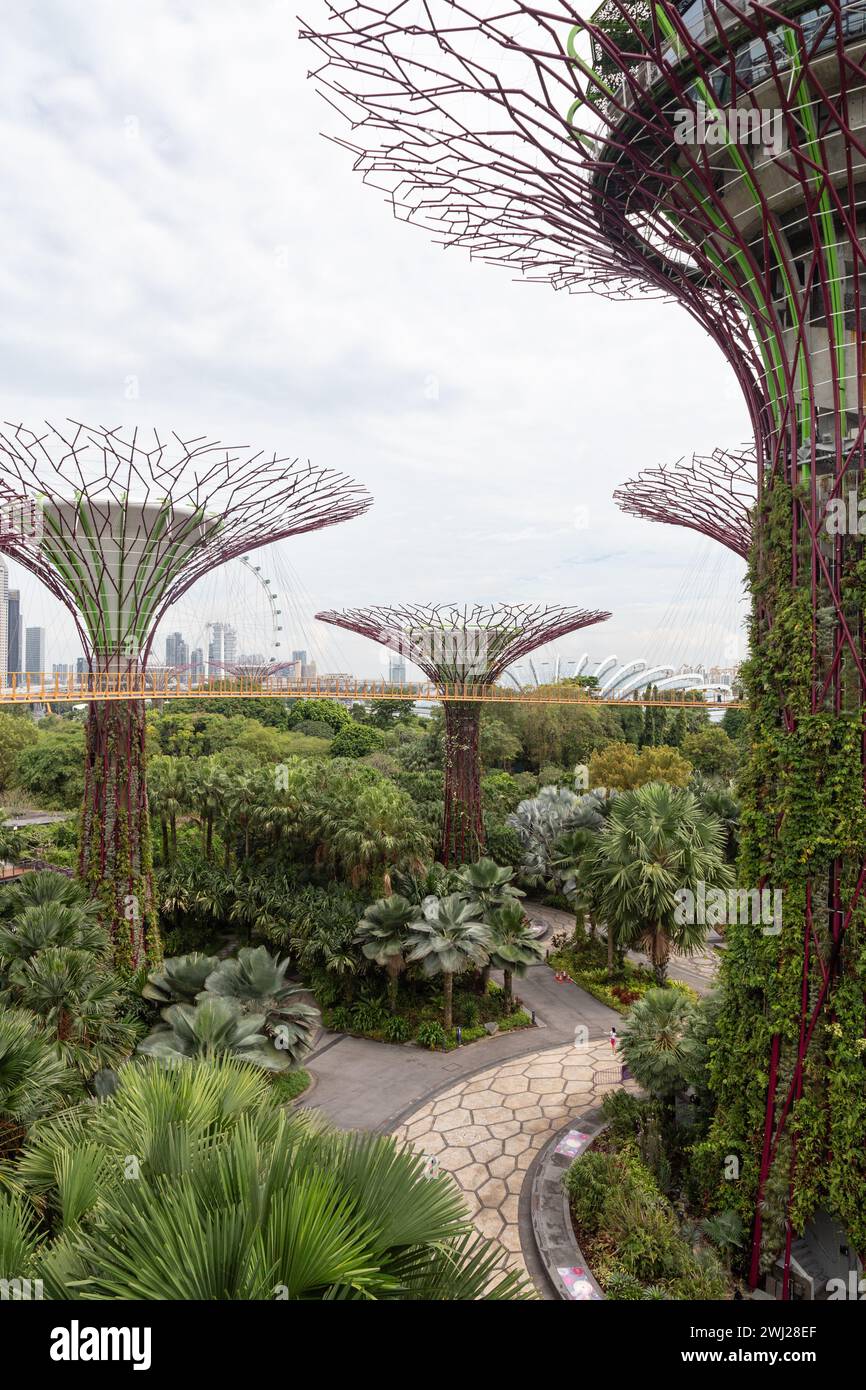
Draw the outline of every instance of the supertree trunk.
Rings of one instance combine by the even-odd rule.
[[[477,703],[445,701],[444,706],[445,728],[444,748],[445,800],[442,842],[440,856],[445,865],[477,861],[484,849],[484,831],[481,802],[479,740],[481,706]]]
[[[90,703],[86,730],[85,785],[79,864],[79,876],[102,906],[103,922],[111,936],[115,966],[124,971],[159,962],[161,951],[153,889],[151,837],[145,777],[145,715],[142,701],[110,700]]]

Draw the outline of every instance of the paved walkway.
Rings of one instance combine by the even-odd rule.
[[[620,1015],[569,982],[558,983],[549,967],[540,964],[515,981],[515,989],[527,1010],[535,1012],[539,1026],[483,1040],[448,1053],[431,1052],[413,1045],[389,1045],[341,1034],[321,1033],[307,1061],[317,1081],[308,1103],[324,1113],[342,1128],[389,1132],[421,1104],[463,1078],[496,1065],[503,1066],[534,1053],[563,1044],[574,1045],[576,1027],[584,1025],[590,1043],[606,1039],[612,1026],[620,1027]],[[701,992],[708,992],[716,954],[707,952],[707,960],[673,960],[670,972],[674,978],[682,978]],[[545,942],[559,931],[573,931],[574,915],[527,900],[526,907],[531,917],[546,924]]]
[[[462,1080],[423,1105],[395,1129],[395,1136],[437,1161],[439,1168],[450,1173],[460,1188],[475,1226],[485,1235],[500,1242],[507,1252],[507,1266],[527,1273],[521,1247],[519,1196],[527,1173],[538,1152],[569,1119],[595,1105],[612,1086],[609,1074],[615,1064],[607,1041],[584,1047],[560,1046],[500,1064]]]
[[[495,1065],[504,1065],[541,1049],[567,1043],[573,1047],[576,1027],[584,1025],[590,1042],[607,1039],[611,1027],[620,1023],[620,1015],[570,983],[559,984],[546,964],[531,968],[523,979],[515,981],[515,989],[528,1011],[535,1011],[540,1026],[494,1036],[448,1053],[432,1052],[413,1045],[389,1045],[346,1035],[323,1033],[306,1062],[317,1081],[308,1104],[322,1111],[343,1128],[390,1132],[417,1105],[460,1079]]]

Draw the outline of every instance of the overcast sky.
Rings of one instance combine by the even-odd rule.
[[[313,19],[318,0],[40,0],[6,7],[0,63],[0,216],[0,384],[3,419],[28,423],[72,417],[105,425],[150,425],[304,456],[355,475],[374,495],[375,505],[362,520],[286,543],[300,591],[289,603],[329,607],[393,601],[552,601],[613,611],[609,624],[561,644],[562,654],[715,662],[735,655],[742,567],[729,553],[689,532],[622,517],[610,499],[614,487],[641,467],[748,438],[747,417],[732,375],[709,338],[679,307],[652,302],[627,305],[556,293],[433,246],[422,232],[394,222],[381,194],[362,185],[346,152],[321,137],[340,123],[305,78],[313,57],[297,39],[296,10]],[[314,636],[306,609],[302,632],[287,634],[287,646],[312,646],[321,661],[378,675],[381,659],[369,642]],[[25,620],[49,625],[48,663],[74,656],[75,642],[24,578]],[[219,606],[213,580],[199,613]]]

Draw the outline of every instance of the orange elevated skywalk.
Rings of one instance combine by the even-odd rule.
[[[653,698],[596,696],[577,685],[560,684],[548,687],[512,689],[501,685],[419,682],[396,684],[385,681],[323,676],[317,679],[297,681],[275,676],[242,676],[221,678],[190,687],[185,679],[166,668],[131,675],[99,674],[64,676],[46,673],[30,673],[14,677],[0,689],[0,704],[29,703],[79,703],[94,700],[187,700],[269,698],[273,699],[306,698],[357,701],[384,699],[415,702],[452,700],[489,703],[617,706],[644,705],[692,708],[740,708],[742,701],[712,696],[705,699],[691,692],[659,691]]]

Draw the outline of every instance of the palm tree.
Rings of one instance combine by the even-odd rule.
[[[0,1269],[11,1264],[43,1279],[48,1298],[147,1300],[327,1300],[450,1301],[514,1299],[529,1295],[521,1278],[504,1271],[502,1249],[472,1233],[459,1190],[447,1174],[426,1178],[424,1159],[385,1135],[336,1133],[308,1111],[285,1112],[270,1099],[268,1081],[234,1059],[211,1058],[171,1069],[125,1066],[115,1095],[97,1107],[80,1106],[38,1127],[13,1172],[25,1196],[0,1196]],[[46,1210],[52,1214],[52,1231],[35,1221]],[[129,1181],[130,1154],[135,1156],[135,1181]]]
[[[57,1109],[63,1100],[81,1091],[81,1083],[76,1073],[67,1067],[48,1038],[41,1032],[33,1015],[23,1009],[0,1009],[0,1159],[5,1159],[24,1137],[27,1128],[37,1119]]]
[[[357,925],[354,941],[361,944],[364,956],[386,970],[388,977],[388,998],[391,1012],[396,1013],[399,977],[405,967],[407,946],[411,929],[418,920],[420,910],[396,893],[389,897],[378,900],[366,908],[362,918]]]
[[[213,855],[213,833],[215,820],[224,813],[231,794],[231,781],[226,771],[214,757],[199,759],[191,771],[189,790],[191,801],[198,809],[198,816],[202,831],[202,848],[206,862],[211,863]]]
[[[117,979],[91,951],[65,945],[44,947],[28,958],[13,961],[7,972],[3,998],[14,1005],[28,1010],[37,1017],[40,1030],[54,1041],[62,1058],[86,1078],[103,1068],[116,1066],[129,1055],[135,1042],[136,1028],[122,1014],[124,999]]]
[[[694,1004],[678,989],[652,989],[633,1004],[620,1037],[623,1058],[640,1085],[651,1094],[670,1104],[675,1092],[687,1083],[690,1065],[697,1046],[689,1030],[694,1014]]]
[[[177,855],[177,816],[189,806],[190,776],[186,760],[175,757],[159,756],[151,761],[148,776],[148,800],[161,825],[163,852],[163,860],[166,865],[175,862]]]
[[[71,947],[88,952],[97,957],[107,959],[110,947],[107,934],[96,919],[90,905],[45,903],[25,907],[12,921],[0,925],[0,976],[6,973],[14,961],[26,961],[47,947]]]
[[[533,936],[522,908],[518,902],[511,900],[488,912],[485,917],[491,939],[489,949],[491,965],[503,971],[505,997],[507,1010],[511,1012],[513,1000],[512,983],[514,975],[523,976],[529,966],[540,962],[544,955],[544,948],[538,939]]]
[[[417,822],[412,804],[403,792],[393,785],[379,783],[361,787],[360,793],[353,785],[351,793],[329,797],[316,816],[316,831],[319,841],[317,859],[336,870],[355,887],[371,882],[381,882],[386,897],[390,892],[392,867],[420,871],[432,859],[432,846],[429,838]]]
[[[513,882],[515,871],[512,866],[498,866],[491,858],[482,858],[476,862],[462,866],[457,872],[460,890],[469,901],[478,903],[484,915],[510,901],[526,896]]]
[[[620,944],[640,943],[650,954],[657,985],[664,985],[671,948],[687,954],[697,950],[705,939],[706,927],[695,921],[680,921],[676,893],[684,888],[696,893],[699,885],[728,888],[734,877],[723,859],[724,829],[717,818],[704,812],[689,791],[656,781],[617,796],[610,816],[598,836],[589,876],[600,893],[609,932],[612,927]]]
[[[478,905],[466,901],[462,894],[454,893],[441,898],[428,897],[422,906],[423,917],[415,923],[409,941],[410,950],[407,961],[420,961],[424,975],[430,977],[441,974],[443,979],[444,1013],[443,1021],[446,1032],[451,1031],[453,1019],[453,977],[470,969],[484,966],[489,959],[490,931],[480,919],[481,911]]]
[[[41,870],[27,874],[16,882],[0,890],[0,919],[17,918],[27,908],[51,904],[60,907],[77,907],[82,916],[94,921],[98,920],[98,905],[87,897],[85,890],[78,881],[54,870]]]

